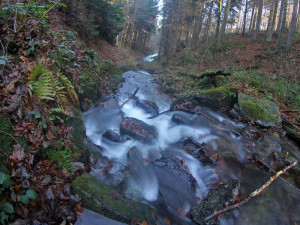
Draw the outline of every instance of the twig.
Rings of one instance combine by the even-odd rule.
[[[18,32],[17,31],[17,22],[18,8],[19,0],[18,0],[16,5],[16,9],[14,21],[14,33]]]
[[[4,131],[1,131],[0,129],[0,133],[2,133],[8,135],[16,141],[18,145],[19,144],[20,146],[20,144],[14,136]]]
[[[121,108],[131,99],[135,97],[136,93],[140,90],[139,89],[138,87],[133,94],[134,95],[132,95],[119,107]]]
[[[9,157],[9,155],[1,149],[0,148],[0,152],[1,152],[8,157]]]
[[[60,2],[62,1],[60,0],[58,0],[56,3],[49,8],[35,25],[29,33],[29,35],[32,33],[39,24],[44,18],[48,13],[49,12]]]
[[[275,170],[271,168],[271,167],[261,160],[254,156],[253,155],[252,161],[250,158],[250,162],[251,161],[255,163],[259,163],[261,167],[262,166],[266,168],[263,169],[269,170],[271,173],[275,174],[276,172]],[[294,188],[296,191],[300,192],[300,190],[295,186],[286,180],[281,176],[278,178],[280,179],[290,186]]]
[[[296,160],[295,162],[286,167],[282,170],[278,172],[273,176],[261,187],[253,192],[245,199],[239,202],[232,205],[228,206],[221,210],[213,213],[213,214],[207,217],[204,221],[207,221],[211,219],[220,215],[221,214],[226,212],[237,208],[243,205],[249,201],[249,200],[258,195],[265,189],[277,178],[288,170],[295,166],[298,162]]]

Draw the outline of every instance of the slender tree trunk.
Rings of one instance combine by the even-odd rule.
[[[236,29],[236,33],[238,34],[240,30],[241,16],[242,9],[239,10],[237,25]]]
[[[293,35],[295,31],[296,27],[297,19],[297,12],[298,4],[298,0],[294,0],[294,3],[292,16],[292,20],[290,24],[290,27],[287,39],[286,46],[286,51],[287,53],[290,52],[292,44]]]
[[[278,22],[276,32],[277,36],[278,35],[281,29],[282,20],[283,14],[283,9],[284,9],[283,5],[285,0],[281,0],[280,10],[279,19],[278,17]]]
[[[221,20],[221,16],[222,10],[223,0],[219,0],[219,5],[217,9],[218,9],[217,15],[217,19],[216,34],[216,40],[220,39],[219,38],[219,33]]]
[[[255,10],[254,16],[253,23],[252,27],[251,32],[254,33],[256,27],[257,17],[258,7],[256,7]],[[257,1],[256,2],[257,4]]]
[[[247,12],[248,8],[248,0],[246,0],[245,10],[244,13],[243,28],[243,36],[245,36],[246,26],[247,14],[248,10]]]
[[[193,35],[192,39],[193,39],[192,41],[193,45],[197,45],[199,41],[199,37],[201,32],[203,20],[203,14],[204,8],[202,3],[199,8],[199,16],[198,16],[194,25]]]
[[[272,23],[271,30],[271,34],[272,32],[271,39],[273,34],[273,33],[276,26],[276,21],[278,8],[279,0],[275,0],[275,8],[274,10]]]
[[[255,19],[254,20],[255,10],[256,4],[256,0],[253,2],[251,17],[249,29],[249,32],[253,31],[252,30]]]
[[[272,21],[273,17],[275,3],[274,0],[272,0],[271,2],[270,15],[269,13],[268,23],[267,30],[266,41],[269,42],[271,41],[272,37],[272,29],[273,23],[272,25],[273,19]]]
[[[258,34],[260,31],[261,20],[262,16],[263,6],[263,0],[259,0],[259,6],[257,18],[256,28],[255,30],[253,39],[256,41],[257,39]]]
[[[224,17],[223,17],[221,29],[219,37],[219,41],[221,41],[225,34],[226,27],[227,23],[228,16],[230,8],[231,0],[227,0],[224,14]]]
[[[212,1],[209,3],[209,5],[210,3],[208,16],[205,29],[204,38],[205,42],[208,38],[209,29],[211,25],[211,21],[213,6],[213,1]]]
[[[287,0],[282,0],[282,6],[281,6],[283,9],[282,18],[282,22],[280,26],[279,36],[278,43],[278,48],[282,48],[284,36],[284,32],[286,27],[286,21],[287,5]]]

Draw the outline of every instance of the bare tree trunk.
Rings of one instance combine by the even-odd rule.
[[[196,20],[194,27],[192,38],[192,42],[195,46],[197,45],[199,41],[199,37],[202,29],[203,18],[203,14],[204,8],[202,3],[199,8],[199,15]]]
[[[257,19],[258,7],[256,7],[255,10],[254,16],[253,23],[252,27],[251,32],[254,33],[256,26]],[[258,3],[256,2],[260,0],[258,0],[255,2]]]
[[[206,24],[204,36],[204,37],[205,42],[208,38],[209,29],[211,24],[211,20],[213,7],[213,1],[212,1],[208,4],[210,4],[209,8],[209,12]]]
[[[294,0],[294,3],[292,16],[292,20],[291,22],[289,31],[286,44],[286,51],[287,53],[290,52],[292,44],[293,35],[295,31],[296,27],[297,19],[297,12],[298,4],[298,0]]]
[[[278,9],[279,0],[275,0],[275,7],[273,15],[273,19],[271,29],[271,34],[272,32],[271,39],[272,37],[273,33],[276,26],[276,20]]]
[[[272,29],[273,23],[272,25],[273,19],[272,21],[273,17],[275,3],[274,0],[272,0],[271,5],[270,12],[268,20],[267,32],[266,39],[267,42],[270,42],[272,38]]]
[[[279,19],[278,17],[278,22],[276,32],[277,36],[278,35],[280,31],[282,22],[283,12],[284,7],[283,6],[285,0],[281,0],[280,10]]]
[[[285,28],[286,26],[286,21],[287,5],[287,0],[282,0],[282,6],[281,6],[283,9],[282,18],[282,22],[280,26],[280,30],[278,42],[278,48],[282,48]]]
[[[220,39],[219,38],[219,34],[220,28],[221,18],[222,8],[223,0],[219,0],[219,5],[217,9],[218,9],[217,15],[217,19],[216,34],[216,40]]]
[[[219,41],[221,41],[225,34],[226,27],[227,23],[228,16],[230,8],[231,0],[227,0],[224,14],[224,17],[223,17],[221,29],[219,37]]]
[[[253,2],[251,17],[249,29],[249,32],[253,31],[252,30],[253,25],[255,20],[254,17],[255,14],[256,0]]]
[[[247,14],[248,10],[247,12],[248,8],[248,0],[246,0],[245,10],[244,13],[243,28],[243,36],[245,36],[246,24]]]
[[[260,31],[261,20],[262,16],[263,4],[263,0],[259,0],[259,7],[257,19],[256,28],[255,30],[253,39],[256,41],[257,39],[258,34]]]
[[[241,17],[242,7],[239,11],[237,25],[236,30],[236,34],[238,34],[240,30]]]

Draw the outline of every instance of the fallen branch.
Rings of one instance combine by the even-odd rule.
[[[206,73],[204,73],[200,76],[195,76],[194,78],[200,79],[204,79],[205,77],[214,78],[217,76],[231,76],[231,73],[226,73],[220,70],[216,72]]]
[[[221,210],[213,213],[213,214],[207,217],[204,221],[207,221],[218,216],[223,213],[233,210],[243,205],[249,201],[249,200],[258,195],[265,189],[276,179],[281,175],[283,174],[288,170],[295,166],[298,162],[296,160],[295,162],[291,164],[282,170],[278,172],[273,176],[261,187],[250,194],[250,196],[243,200],[239,202],[232,205],[228,206]]]
[[[273,169],[271,167],[261,160],[254,156],[253,157],[250,161],[256,163],[260,166],[264,167],[264,169],[274,174],[277,172]],[[286,180],[282,177],[280,175],[279,179],[280,179],[293,188],[297,191],[300,192],[300,190],[295,186]]]
[[[138,87],[133,94],[134,95],[132,95],[119,107],[121,108],[130,100],[135,97],[136,93],[140,90],[139,89]]]

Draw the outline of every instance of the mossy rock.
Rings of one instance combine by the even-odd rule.
[[[87,98],[93,101],[95,101],[100,95],[101,94],[99,88],[100,83],[100,79],[99,74],[93,71],[88,70],[90,69],[85,69],[80,76],[79,85],[79,95],[78,95],[80,102],[82,102]]]
[[[151,216],[152,210],[150,207],[145,204],[139,203],[132,200],[126,198],[91,175],[89,174],[83,174],[75,179],[72,184],[72,188],[73,192],[81,197],[83,206],[88,209],[94,211],[111,219],[126,223],[128,223],[134,218],[138,219],[140,222],[145,221],[149,224],[155,224],[153,221]]]
[[[268,127],[273,126],[279,125],[282,121],[280,115],[279,107],[273,102],[269,100],[256,98],[239,92],[238,96],[238,100],[239,106],[241,113],[248,117],[256,123],[262,126]]]
[[[226,108],[232,108],[237,101],[237,89],[233,87],[227,86],[223,86],[215,88],[214,88],[201,91],[200,93],[196,95],[192,95],[181,97],[177,99],[173,102],[171,106],[171,110],[180,110],[193,112],[193,110],[185,110],[184,108],[180,107],[180,105],[184,104],[187,102],[191,102],[190,107],[193,109],[197,106],[202,106],[214,109],[215,110],[222,110]]]
[[[137,68],[140,70],[142,70],[152,74],[156,74],[164,72],[163,71],[163,69],[160,63],[156,62],[155,62],[142,61],[137,64]]]
[[[78,151],[77,154],[81,155],[80,156],[80,161],[84,163],[87,157],[87,155],[90,150],[86,145],[85,142],[85,127],[84,125],[81,111],[75,108],[73,108],[74,117],[73,117],[67,121],[67,124],[68,126],[73,128],[72,131],[72,135],[74,139],[73,144],[77,147]],[[79,154],[79,150],[81,153],[83,154]]]
[[[108,77],[109,81],[108,86],[111,90],[115,90],[117,89],[119,84],[125,81],[125,79],[123,78],[121,69],[115,65],[110,61],[105,61],[101,66],[102,71],[105,76]]]
[[[1,148],[0,155],[0,171],[5,173],[8,172],[6,167],[8,158],[12,153],[14,149],[14,144],[16,144],[16,143],[15,138],[25,150],[26,154],[27,153],[31,150],[25,139],[19,137],[15,137],[14,135],[14,131],[11,126],[9,119],[4,117],[5,116],[0,116],[0,150]],[[14,136],[14,138],[10,136],[10,135]]]

